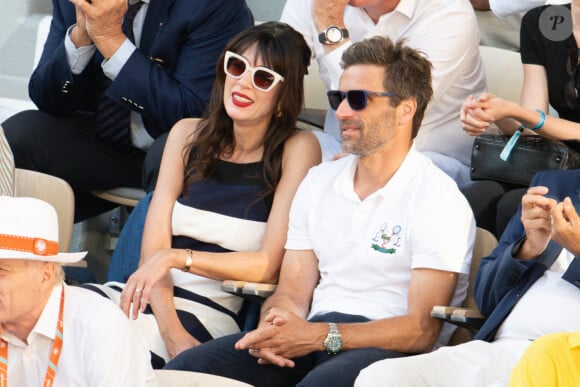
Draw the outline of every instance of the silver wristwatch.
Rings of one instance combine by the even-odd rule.
[[[328,45],[332,45],[340,43],[344,38],[348,38],[349,34],[347,29],[341,28],[335,25],[332,25],[328,27],[327,26],[326,30],[319,34],[319,42]]]
[[[342,344],[342,338],[337,326],[335,323],[329,322],[329,331],[326,337],[323,342],[323,343],[328,354],[333,355],[337,354],[341,350]]]

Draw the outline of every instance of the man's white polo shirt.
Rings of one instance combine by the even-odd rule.
[[[314,251],[319,261],[320,281],[314,292],[310,316],[332,311],[365,316],[372,320],[407,314],[407,291],[413,268],[429,268],[460,273],[457,289],[453,297],[452,305],[459,305],[465,297],[475,232],[475,225],[471,209],[453,180],[432,164],[428,158],[416,151],[413,145],[401,166],[385,186],[361,201],[354,190],[353,183],[358,158],[352,155],[333,162],[323,163],[311,169],[298,189],[292,205],[286,249]],[[440,336],[441,343],[446,343],[453,328],[448,326]]]

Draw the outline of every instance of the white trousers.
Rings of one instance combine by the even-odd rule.
[[[379,386],[408,387],[505,387],[508,383],[511,370],[519,360],[532,341],[520,339],[502,339],[491,343],[477,340],[454,346],[444,347],[427,354],[379,361],[362,370],[355,382],[355,387]]]

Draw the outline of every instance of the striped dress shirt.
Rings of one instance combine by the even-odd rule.
[[[12,153],[4,134],[4,132],[0,125],[0,195],[13,196],[14,184],[14,162]]]

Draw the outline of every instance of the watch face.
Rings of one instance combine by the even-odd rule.
[[[335,354],[339,352],[342,346],[342,340],[340,335],[338,334],[331,334],[333,333],[329,334],[324,342],[327,352],[331,354]]]
[[[330,27],[326,32],[326,36],[328,41],[331,43],[337,43],[341,41],[343,37],[342,30],[341,32],[340,28],[334,27]]]

